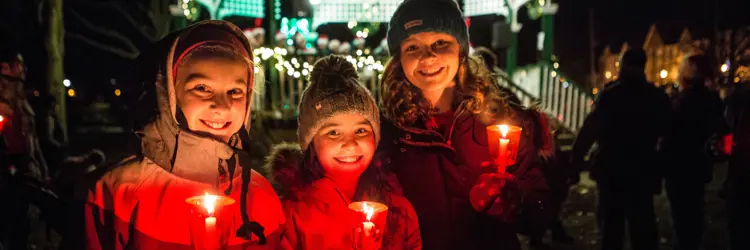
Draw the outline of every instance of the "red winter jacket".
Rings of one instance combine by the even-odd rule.
[[[357,213],[352,212],[347,206],[353,201],[342,194],[331,179],[323,177],[303,189],[292,189],[285,193],[283,200],[283,205],[287,222],[282,240],[281,249],[352,249],[352,230],[361,220]],[[388,216],[398,216],[393,220],[388,220],[393,223],[385,226],[382,249],[397,250],[417,250],[422,249],[422,245],[417,215],[409,202],[402,196],[391,193],[387,195],[390,203]],[[297,145],[282,144],[276,147],[269,158],[268,168],[277,184],[285,185],[280,189],[290,189],[292,183],[300,181],[299,177],[303,168],[302,163],[302,153]]]
[[[137,133],[141,138],[141,152],[111,168],[95,184],[86,188],[85,227],[85,249],[190,249],[191,239],[190,231],[191,207],[184,201],[188,198],[210,192],[214,194],[227,194],[237,202],[222,209],[219,220],[228,221],[229,249],[274,249],[279,245],[282,226],[286,223],[279,199],[269,182],[261,175],[250,169],[249,156],[243,148],[247,148],[248,142],[250,99],[247,106],[248,113],[243,128],[227,143],[194,134],[181,128],[175,119],[176,105],[171,68],[163,65],[171,65],[175,48],[179,42],[191,40],[183,36],[192,32],[199,33],[198,27],[227,32],[236,36],[243,42],[250,55],[252,50],[240,30],[227,22],[207,21],[190,27],[173,41],[166,41],[171,44],[169,54],[165,53],[166,64],[162,64],[155,81],[159,114],[154,120]],[[257,228],[259,224],[263,231],[256,230],[256,235],[240,229]],[[267,242],[262,244],[259,235],[263,235]]]

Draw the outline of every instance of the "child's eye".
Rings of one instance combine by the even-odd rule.
[[[326,134],[331,137],[335,137],[339,135],[340,135],[338,131],[336,130],[332,130],[326,133]]]
[[[443,48],[449,45],[450,43],[450,42],[443,40],[439,40],[434,43],[434,47],[439,48]]]
[[[361,135],[367,135],[369,134],[369,130],[368,130],[364,128],[359,128],[358,130],[357,128],[356,134]]]
[[[244,90],[237,88],[236,88],[229,91],[228,90],[228,94],[232,96],[234,98],[240,98],[244,96],[245,94]]]
[[[418,48],[418,46],[414,45],[410,45],[404,50],[407,52],[416,51]]]
[[[199,92],[211,93],[210,92],[210,91],[208,87],[204,85],[200,84],[196,86],[192,89]]]

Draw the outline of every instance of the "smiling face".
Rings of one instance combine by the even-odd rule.
[[[448,87],[455,86],[455,77],[459,67],[459,57],[460,45],[454,37],[445,33],[431,32],[421,32],[411,36],[401,43],[401,55],[400,60],[404,74],[409,81],[423,91],[428,92],[441,91]]]
[[[231,57],[214,57],[186,58],[186,62],[178,68],[175,88],[177,99],[180,109],[184,115],[188,128],[195,133],[213,137],[224,142],[228,142],[232,135],[238,132],[244,124],[247,109],[249,82],[249,71],[246,64]]]
[[[340,114],[334,116],[326,121],[314,136],[313,141],[314,149],[318,159],[326,175],[336,178],[343,178],[347,179],[358,178],[371,163],[376,148],[375,137],[371,123],[361,115],[351,114]]]

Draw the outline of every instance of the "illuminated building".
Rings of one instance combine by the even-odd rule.
[[[678,68],[684,57],[692,53],[697,52],[707,44],[707,40],[694,40],[687,29],[683,29],[677,41],[669,43],[665,41],[657,30],[656,25],[652,25],[647,35],[644,43],[642,47],[646,53],[647,57],[647,61],[645,69],[647,80],[658,86],[665,84],[672,84],[677,82]],[[619,74],[620,70],[619,60],[622,55],[629,47],[628,43],[624,43],[618,52],[614,52],[608,47],[605,48],[603,53],[599,59],[598,86],[602,86],[608,82],[616,80]]]

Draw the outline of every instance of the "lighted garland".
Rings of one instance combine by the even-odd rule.
[[[197,11],[198,13],[197,4],[195,0],[182,0],[182,2],[181,6],[183,10],[183,13],[187,19],[191,21],[195,21],[198,18]]]
[[[272,48],[262,47],[253,50],[255,65],[271,65],[279,72],[285,72],[288,76],[296,78],[305,77],[313,70],[313,65],[295,56],[287,58],[288,54],[287,50],[283,48]],[[364,56],[362,55],[364,51],[358,49],[357,54],[361,56],[356,57],[349,55],[346,56],[346,60],[353,64],[356,70],[372,71],[379,75],[384,71],[384,66],[382,62],[376,59],[371,55]],[[256,66],[255,69],[257,73],[261,69]]]

